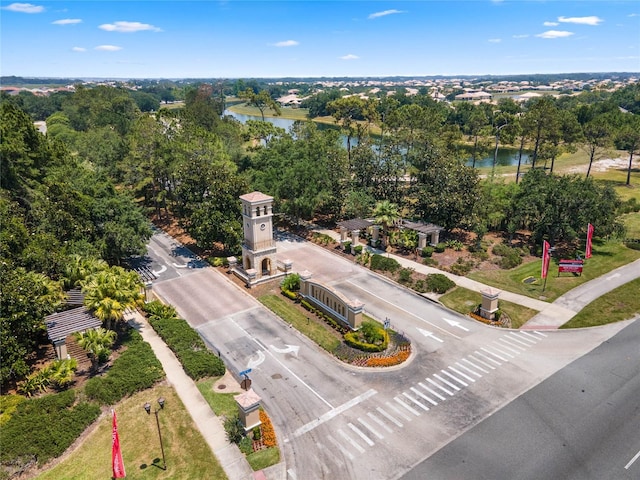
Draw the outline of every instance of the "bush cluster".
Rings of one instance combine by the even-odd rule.
[[[455,263],[451,265],[450,270],[453,273],[460,276],[464,276],[468,274],[475,266],[475,262],[472,260],[465,260],[460,256]]]
[[[292,300],[296,300],[298,299],[298,295],[294,292],[283,287],[281,287],[281,293],[288,298]]]
[[[174,317],[167,318],[163,317],[151,316],[148,321],[167,345],[176,355],[187,375],[195,380],[210,376],[222,376],[225,372],[225,366],[221,359],[208,349],[199,334],[189,326],[185,320]]]
[[[435,252],[438,253],[442,253],[444,252],[446,248],[446,244],[442,242],[439,242],[435,247]]]
[[[151,387],[164,377],[164,372],[150,345],[144,341],[138,332],[132,329],[125,334],[123,343],[127,348],[114,362],[106,375],[89,379],[85,385],[85,392],[88,398],[93,399],[105,405],[112,405],[126,396]]]
[[[302,300],[301,305],[308,311],[315,314],[319,317],[326,323],[339,332],[343,334],[349,331],[349,328],[344,325],[325,313],[321,310],[312,305],[306,300]]]
[[[35,394],[44,392],[50,386],[58,390],[66,389],[73,381],[78,365],[77,359],[70,359],[56,360],[43,368],[32,373],[23,381],[19,385],[19,392],[29,397]]]
[[[207,257],[207,262],[211,265],[215,267],[219,267],[226,266],[228,265],[228,261],[226,257]]]
[[[456,251],[462,251],[464,247],[464,244],[459,240],[449,240],[446,242],[446,246]]]
[[[425,280],[428,290],[439,294],[443,294],[455,286],[455,283],[443,274],[428,274]]]
[[[627,247],[634,250],[640,250],[640,241],[634,240],[636,241],[627,241],[624,243],[626,247]]]
[[[100,408],[97,404],[81,401],[77,403],[75,390],[68,390],[63,392],[47,395],[20,403],[11,417],[2,427],[2,447],[0,451],[0,460],[5,470],[5,466],[10,464],[17,468],[35,459],[39,465],[45,464],[48,460],[60,456],[100,414]],[[1,475],[5,479],[6,470]]]
[[[398,279],[399,283],[407,285],[412,283],[412,277],[414,270],[413,268],[402,268],[399,272]]]
[[[346,253],[351,253],[351,247],[352,243],[349,241],[343,243],[343,248]]]
[[[521,255],[523,254],[522,250],[515,248],[509,246],[504,244],[497,244],[492,247],[492,252],[496,255],[502,257],[494,262],[503,269],[510,269],[516,267],[522,263],[522,259]]]
[[[326,234],[321,233],[317,232],[314,232],[312,236],[312,241],[322,245],[328,245],[334,243],[334,241],[332,237]]]
[[[425,246],[421,251],[421,256],[427,258],[432,256],[434,252],[434,247],[430,246]]]
[[[296,273],[287,275],[282,281],[281,284],[281,288],[284,290],[288,290],[294,292],[300,290],[300,275]]]
[[[378,254],[374,254],[371,258],[370,268],[373,270],[388,271],[393,273],[402,267],[395,259],[391,258]]]

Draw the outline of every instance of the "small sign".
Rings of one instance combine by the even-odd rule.
[[[241,381],[241,388],[246,391],[248,391],[251,386],[252,381],[248,378],[246,378]]]
[[[583,270],[584,262],[583,260],[578,260],[560,259],[558,266],[558,273],[577,273],[581,274]]]
[[[252,369],[250,368],[245,370],[244,370],[239,373],[240,376],[245,376],[249,374],[250,372],[251,374]]]
[[[388,319],[385,319],[384,323],[384,327],[385,329],[389,329],[390,327],[390,319],[386,318]]]

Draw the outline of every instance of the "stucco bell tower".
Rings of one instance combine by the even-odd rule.
[[[244,235],[244,239],[242,247],[242,267],[249,275],[257,280],[264,277],[274,275],[277,271],[276,256],[276,245],[273,235],[272,211],[273,197],[256,191],[239,197],[242,203],[242,216]]]

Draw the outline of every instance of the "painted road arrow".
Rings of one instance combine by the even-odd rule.
[[[166,265],[162,265],[162,266],[159,271],[153,270],[152,269],[152,273],[157,276],[166,271],[167,269]]]
[[[446,319],[448,318],[442,318],[451,326],[456,327],[468,332],[470,330],[465,327],[459,322],[454,320]]]
[[[247,369],[251,369],[255,368],[265,361],[265,356],[263,352],[262,351],[258,351],[256,352],[258,357],[255,361],[252,356],[247,363]]]
[[[423,329],[421,328],[417,328],[419,332],[423,334],[424,336],[433,338],[435,340],[441,343],[444,343],[444,341],[437,337],[431,332]]]
[[[290,345],[286,344],[285,347],[287,348],[282,349],[278,348],[273,345],[269,345],[271,349],[278,353],[285,354],[291,352],[297,357],[300,346]]]

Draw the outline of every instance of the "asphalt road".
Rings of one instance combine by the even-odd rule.
[[[521,332],[492,328],[474,322],[400,287],[356,264],[314,245],[290,237],[278,240],[278,260],[293,260],[295,271],[310,270],[315,278],[364,303],[366,312],[380,319],[391,318],[393,327],[410,337],[413,347],[412,357],[403,366],[378,370],[357,368],[341,363],[266,309],[226,274],[209,267],[163,234],[157,233],[151,240],[146,264],[158,277],[152,288],[199,332],[211,348],[222,356],[228,368],[236,373],[250,368],[254,391],[260,395],[273,420],[287,466],[288,479],[390,479],[418,464],[458,436],[546,378],[615,334],[622,325],[576,332]]]
[[[636,321],[588,354],[577,360],[518,398],[400,477],[404,480],[423,479],[493,479],[514,479],[619,480],[640,478],[640,365],[640,322]]]

